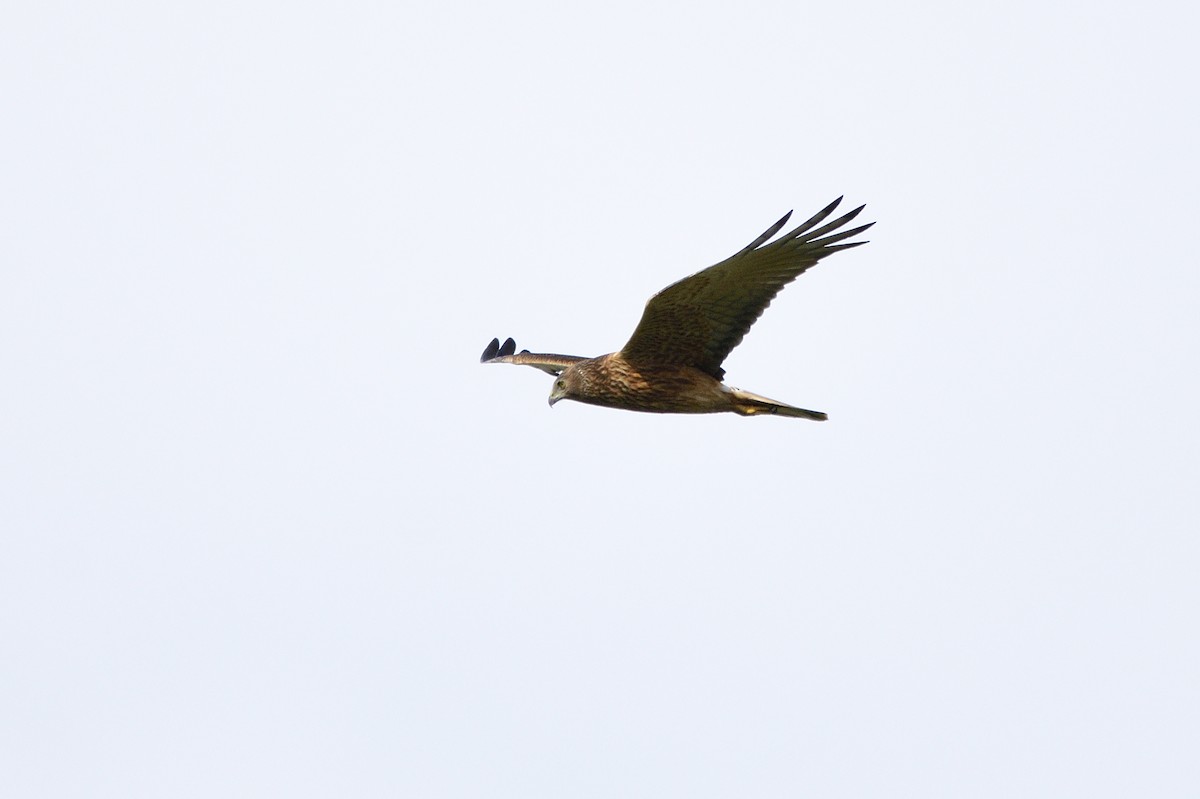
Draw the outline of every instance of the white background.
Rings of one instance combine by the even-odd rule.
[[[1183,3],[396,3],[16,3],[0,31],[0,741],[3,796],[246,797],[1182,797],[1200,794],[1200,569],[1198,164],[1197,21]],[[478,366],[478,354],[494,335],[537,350],[594,356],[621,347],[652,292],[741,248],[790,207],[803,219],[841,193],[871,221],[870,245],[831,257],[784,292],[726,364],[731,384],[831,414],[826,424],[779,418],[649,416],[546,401],[551,379],[535,370]]]

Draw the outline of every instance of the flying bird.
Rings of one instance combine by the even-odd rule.
[[[827,420],[827,414],[797,407],[723,384],[722,362],[743,338],[780,290],[817,262],[835,251],[856,247],[868,242],[840,243],[868,229],[873,223],[842,231],[866,206],[861,206],[823,225],[841,202],[841,196],[797,228],[770,242],[790,219],[791,211],[742,250],[717,264],[668,286],[650,299],[631,338],[620,351],[595,357],[516,352],[515,341],[493,339],[482,354],[481,362],[532,366],[556,376],[548,401],[551,406],[564,399],[620,409],[660,413],[703,413],[732,412],[746,416],[769,414],[815,420]]]

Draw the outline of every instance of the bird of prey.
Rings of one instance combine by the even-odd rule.
[[[826,413],[803,409],[723,384],[722,362],[743,338],[774,297],[787,284],[828,254],[868,242],[840,243],[868,229],[873,223],[841,230],[861,213],[863,205],[823,225],[841,202],[841,196],[801,225],[774,241],[768,241],[787,225],[791,211],[732,257],[669,286],[651,297],[631,338],[620,351],[592,358],[516,351],[515,341],[493,339],[482,355],[481,362],[529,365],[556,376],[548,401],[551,406],[563,399],[627,410],[662,413],[701,413],[732,412],[746,416],[769,414],[815,420],[827,420]]]

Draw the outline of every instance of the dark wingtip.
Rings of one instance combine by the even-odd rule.
[[[498,353],[499,356],[508,356],[515,353],[516,345],[513,338],[509,337],[505,341],[500,347]]]
[[[493,340],[488,344],[483,353],[480,360],[482,363],[492,359],[497,355],[501,344],[497,338],[493,338]]]

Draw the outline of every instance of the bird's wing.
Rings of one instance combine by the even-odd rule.
[[[493,339],[482,354],[481,363],[505,363],[531,366],[556,376],[572,364],[588,359],[584,357],[553,354],[537,354],[524,350],[519,353],[515,352],[515,341],[509,337],[502,345],[498,339]]]
[[[637,328],[620,353],[631,362],[691,365],[722,380],[724,359],[737,346],[777,293],[787,284],[828,254],[867,242],[839,243],[870,228],[871,224],[838,231],[862,212],[863,205],[822,226],[841,201],[840,197],[803,224],[774,241],[766,243],[784,227],[791,215],[791,211],[745,248],[724,261],[666,287],[649,300]]]

